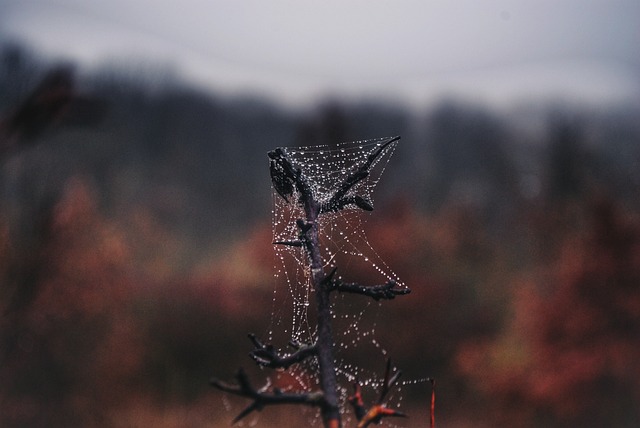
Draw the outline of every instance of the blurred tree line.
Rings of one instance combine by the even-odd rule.
[[[205,382],[214,372],[227,373],[248,350],[245,333],[262,329],[271,309],[273,261],[270,240],[270,188],[266,152],[277,146],[326,144],[398,134],[404,137],[375,198],[378,213],[367,225],[373,247],[414,291],[405,301],[387,305],[378,315],[393,322],[394,330],[377,329],[381,339],[410,377],[435,376],[439,381],[438,411],[449,426],[637,426],[640,421],[640,360],[636,344],[640,322],[640,106],[523,105],[507,112],[447,99],[421,112],[382,102],[345,103],[329,100],[297,112],[258,98],[218,96],[191,88],[166,70],[111,63],[89,74],[70,64],[53,64],[15,43],[0,47],[0,409],[1,426],[115,426],[228,424],[230,417]],[[419,406],[422,392],[409,388],[406,404]],[[397,337],[398,328],[417,334]]]

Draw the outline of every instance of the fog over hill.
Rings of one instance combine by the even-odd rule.
[[[389,167],[401,173],[390,174],[380,189],[380,199],[403,196],[418,208],[432,212],[449,202],[469,203],[486,212],[487,218],[513,209],[523,199],[533,199],[556,192],[555,187],[564,187],[563,180],[575,180],[568,192],[599,187],[636,205],[640,182],[638,105],[628,104],[597,108],[568,104],[526,104],[507,113],[477,105],[445,98],[420,114],[394,103],[324,101],[313,109],[296,112],[258,98],[228,98],[200,92],[156,69],[154,75],[137,75],[135,68],[107,67],[90,74],[77,74],[72,64],[69,69],[77,99],[65,116],[32,138],[24,137],[24,148],[3,156],[3,213],[17,223],[36,214],[41,205],[50,203],[68,178],[79,175],[90,181],[98,191],[103,208],[114,215],[128,216],[133,208],[141,206],[169,228],[201,245],[212,246],[248,229],[255,221],[269,221],[270,197],[266,152],[274,147],[323,144],[401,134],[401,145]],[[2,115],[6,118],[57,64],[43,60],[21,46],[9,44],[2,47],[1,101]],[[566,177],[561,172],[549,183],[550,169],[565,170],[569,164],[576,177]],[[553,152],[564,151],[555,162]]]

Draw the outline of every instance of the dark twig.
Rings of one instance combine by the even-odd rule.
[[[358,421],[361,421],[367,413],[367,410],[364,403],[362,396],[361,386],[358,380],[353,384],[354,388],[354,393],[348,400],[352,406],[355,414]]]
[[[392,367],[390,358],[388,359],[385,371],[385,375],[383,385],[380,396],[377,403],[381,404],[386,396],[389,392],[392,387],[395,386],[402,373],[400,370],[396,371],[392,376],[391,371]]]
[[[274,188],[279,195],[289,203],[289,198],[293,193],[296,180],[296,171],[288,161],[286,150],[282,148],[278,148],[267,153],[271,160],[270,163],[270,174]]]
[[[364,405],[362,397],[361,386],[357,381],[354,385],[354,395],[349,398],[349,402],[352,406],[359,422],[356,428],[365,428],[373,423],[378,424],[384,417],[407,417],[404,413],[387,407],[383,404],[384,399],[389,392],[396,384],[402,372],[398,371],[391,375],[391,361],[387,360],[385,375],[380,396],[376,404],[367,410]]]
[[[351,188],[364,179],[369,175],[370,169],[374,162],[386,147],[390,144],[400,139],[400,135],[395,137],[391,138],[368,156],[367,160],[345,179],[327,203],[322,205],[321,212],[337,211],[350,204],[354,204],[363,209],[370,211],[373,209],[370,202],[359,197],[361,201],[364,201],[363,206],[358,205],[355,200],[349,202],[345,201],[345,197]],[[364,205],[368,208],[363,208]]]
[[[371,201],[354,194],[347,195],[355,185],[368,176],[373,165],[387,146],[401,137],[395,137],[389,139],[368,155],[367,160],[345,179],[328,202],[322,204],[315,199],[311,184],[300,168],[292,164],[285,149],[279,148],[269,152],[271,178],[275,191],[287,202],[293,202],[290,198],[297,196],[296,202],[304,211],[304,217],[295,220],[300,233],[296,239],[276,241],[272,244],[304,248],[307,254],[311,285],[316,295],[317,320],[316,341],[313,345],[290,342],[295,352],[281,356],[272,345],[263,343],[253,335],[248,335],[256,348],[249,355],[260,366],[281,369],[286,369],[311,357],[316,358],[320,391],[304,393],[285,393],[277,388],[270,392],[254,389],[242,368],[236,375],[236,384],[225,383],[217,379],[211,379],[211,385],[223,391],[254,400],[234,419],[235,423],[254,411],[259,411],[267,405],[282,404],[300,404],[319,407],[325,428],[339,428],[341,424],[338,389],[333,351],[332,317],[330,295],[332,291],[346,292],[365,295],[376,299],[392,299],[399,295],[409,294],[410,290],[397,288],[395,280],[389,280],[385,285],[365,286],[334,279],[336,268],[325,276],[323,259],[320,250],[319,227],[318,217],[323,213],[341,210],[351,205],[370,212],[373,208]],[[382,402],[389,391],[397,382],[400,372],[391,375],[391,365],[388,361],[383,387],[378,402],[367,411],[363,403],[360,384],[356,383],[354,396],[349,401],[354,407],[359,422],[358,427],[363,428],[372,423],[378,423],[385,417],[403,417],[403,413],[387,408]]]
[[[408,288],[396,288],[397,284],[395,280],[389,280],[386,284],[380,285],[366,286],[356,283],[345,283],[338,279],[333,279],[337,270],[335,267],[324,279],[321,283],[331,291],[345,292],[348,293],[359,294],[370,297],[377,301],[383,299],[390,300],[395,298],[396,296],[409,294],[411,290]]]
[[[276,245],[282,245],[296,247],[300,247],[310,244],[308,239],[307,234],[312,228],[312,223],[307,223],[301,219],[299,219],[295,222],[300,230],[299,235],[299,239],[295,240],[279,241],[274,241],[273,244]]]
[[[293,195],[294,186],[300,195],[300,201],[314,201],[313,193],[310,184],[300,168],[296,168],[291,162],[285,149],[283,148],[278,148],[267,153],[270,159],[270,173],[273,185],[277,192],[285,201],[289,202],[289,197]]]
[[[325,406],[324,396],[322,392],[298,393],[285,393],[278,389],[274,389],[273,392],[267,392],[260,390],[256,390],[251,384],[248,377],[243,369],[239,369],[236,375],[237,384],[231,384],[214,378],[210,380],[210,384],[214,387],[222,391],[247,398],[253,399],[253,402],[234,418],[233,423],[236,423],[254,411],[261,411],[264,407],[269,405],[290,404],[298,404],[319,407]]]
[[[395,298],[396,296],[409,294],[411,290],[408,288],[396,288],[396,282],[393,280],[389,280],[386,284],[380,285],[366,286],[355,283],[344,283],[340,281],[337,281],[332,284],[331,291],[335,290],[339,292],[344,292],[356,294],[359,294],[370,297],[377,301],[383,299],[390,300]]]
[[[278,369],[278,368],[285,369],[310,357],[316,355],[317,349],[315,345],[308,345],[291,342],[289,343],[296,351],[285,356],[279,355],[273,346],[269,344],[265,345],[253,334],[249,334],[249,338],[253,342],[255,349],[250,352],[250,357],[260,366]]]
[[[305,244],[303,242],[299,240],[294,240],[296,241],[274,241],[273,244],[276,245],[282,245],[296,247],[301,247]]]
[[[272,179],[274,186],[283,198],[288,201],[287,197],[293,194],[290,185],[294,186],[298,193],[298,202],[304,210],[305,218],[296,219],[296,223],[299,229],[299,239],[302,243],[307,253],[312,286],[316,292],[317,322],[316,354],[320,387],[323,393],[323,404],[320,409],[325,427],[331,428],[340,426],[340,414],[337,382],[333,354],[333,336],[331,328],[331,312],[329,295],[330,291],[321,285],[324,275],[319,243],[318,217],[320,213],[320,203],[316,200],[309,182],[301,169],[293,166],[285,150],[280,148],[269,153],[272,169]],[[276,186],[281,186],[282,194]],[[286,183],[283,188],[282,182]]]
[[[330,200],[328,203],[322,204],[321,209],[321,213],[331,212],[335,212],[339,211],[343,209],[349,205],[354,205],[359,208],[365,211],[372,211],[373,207],[370,201],[360,196],[356,195],[351,197],[343,197],[342,199],[335,201]]]

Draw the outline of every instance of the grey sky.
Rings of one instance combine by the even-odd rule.
[[[389,96],[420,105],[446,93],[500,102],[527,97],[565,96],[590,102],[640,98],[640,1],[555,0],[474,0],[452,1],[315,0],[186,1],[132,0],[0,1],[0,36],[20,38],[49,53],[78,59],[89,66],[104,63],[106,59],[150,60],[174,65],[181,75],[223,92],[254,91],[291,102],[305,102],[328,93],[350,97]]]

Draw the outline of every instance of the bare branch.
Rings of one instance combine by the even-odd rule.
[[[407,288],[396,288],[397,283],[393,280],[389,280],[386,284],[382,285],[365,286],[357,283],[346,283],[338,279],[333,279],[337,271],[337,267],[334,267],[328,275],[322,280],[321,285],[331,291],[345,292],[348,293],[359,294],[371,297],[375,300],[385,299],[388,300],[394,299],[398,295],[404,295],[409,294],[411,290]]]
[[[354,385],[354,395],[349,398],[349,402],[352,406],[359,422],[356,428],[365,428],[373,423],[378,424],[384,417],[406,417],[406,415],[402,412],[388,408],[383,403],[385,397],[393,386],[395,386],[401,374],[399,370],[391,376],[391,361],[387,360],[384,380],[380,396],[376,404],[367,410],[362,399],[361,386],[357,381]]]
[[[304,209],[304,217],[295,220],[299,231],[298,237],[274,242],[272,244],[305,248],[311,275],[310,281],[316,294],[317,320],[316,342],[312,344],[288,343],[295,351],[289,354],[281,354],[270,344],[263,344],[254,334],[248,335],[255,348],[249,355],[260,366],[281,369],[286,369],[311,357],[316,359],[320,391],[286,393],[279,389],[255,389],[243,369],[239,369],[235,377],[237,383],[227,383],[217,379],[211,379],[210,384],[219,390],[253,400],[234,420],[234,424],[255,411],[261,411],[265,406],[280,404],[300,404],[320,408],[325,428],[337,428],[341,426],[341,420],[333,345],[330,293],[336,291],[365,295],[377,300],[394,298],[398,295],[408,294],[410,289],[398,288],[395,280],[389,280],[385,285],[365,286],[334,279],[335,267],[326,277],[320,249],[318,216],[323,213],[341,210],[351,205],[366,211],[374,210],[371,201],[353,193],[354,186],[369,176],[372,167],[385,148],[401,137],[393,137],[377,147],[357,169],[352,172],[339,186],[329,201],[322,204],[315,199],[311,184],[300,168],[293,164],[284,148],[278,148],[268,153],[270,160],[270,173],[274,190],[287,202],[294,202],[291,198],[296,197],[295,203]],[[391,363],[388,362],[380,398],[370,409],[365,409],[359,383],[354,384],[355,394],[349,399],[359,420],[358,427],[364,428],[373,423],[379,423],[384,417],[404,417],[403,413],[387,408],[383,403],[385,397],[398,380],[400,372],[391,375]]]
[[[265,345],[253,334],[249,334],[249,338],[253,342],[255,349],[248,355],[259,365],[265,367],[286,369],[292,365],[302,361],[317,354],[317,349],[315,345],[308,345],[291,342],[289,343],[296,351],[288,355],[284,356],[279,355],[273,346],[269,344]]]
[[[388,145],[400,139],[400,135],[395,137],[391,138],[368,156],[367,160],[356,170],[345,179],[336,192],[328,202],[322,212],[335,211],[344,208],[345,204],[344,203],[340,209],[341,202],[349,190],[356,184],[364,179],[369,175],[371,166],[376,159]]]
[[[322,204],[320,211],[320,213],[332,212],[336,212],[342,210],[348,205],[354,205],[361,209],[365,211],[372,211],[373,207],[370,201],[358,195],[350,197],[344,197],[339,200],[333,200],[333,198],[327,203]]]
[[[273,151],[268,152],[268,155],[271,160],[270,163],[270,174],[274,188],[279,195],[287,202],[289,202],[289,197],[293,194],[296,177],[295,171],[289,162],[284,163],[283,159],[286,159],[287,154],[284,148],[278,148]]]
[[[235,417],[232,423],[236,423],[254,411],[261,411],[264,407],[269,405],[296,404],[320,407],[325,405],[323,392],[298,393],[285,393],[276,388],[273,392],[265,392],[260,390],[256,390],[251,384],[246,374],[243,369],[239,369],[236,375],[237,384],[231,384],[214,378],[210,380],[210,384],[214,387],[222,391],[243,397],[252,399],[254,401]]]
[[[288,197],[292,195],[295,186],[300,195],[301,200],[311,201],[314,200],[310,184],[300,168],[296,168],[291,162],[285,149],[283,148],[276,148],[275,150],[268,152],[268,156],[271,160],[270,171],[271,176],[274,187],[278,193],[285,201],[289,202]]]
[[[296,247],[301,247],[305,244],[301,241],[299,240],[296,240],[292,241],[274,241],[273,244],[276,245],[282,245]]]
[[[361,387],[360,382],[356,381],[353,386],[354,386],[354,394],[348,400],[354,409],[354,412],[358,421],[362,420],[367,413],[367,410],[364,404],[362,396]]]
[[[301,219],[297,219],[296,223],[300,230],[299,239],[295,240],[275,241],[271,244],[278,245],[282,245],[294,247],[300,247],[308,245],[307,233],[308,233],[312,226],[312,224],[308,223]]]
[[[348,293],[359,294],[370,297],[377,301],[382,299],[389,300],[394,299],[396,296],[409,294],[411,290],[408,288],[396,288],[397,283],[393,280],[389,280],[386,284],[380,285],[366,286],[356,283],[345,283],[339,280],[333,280],[328,284],[331,291],[345,292]]]
[[[367,413],[358,423],[357,428],[365,428],[373,423],[379,424],[383,418],[388,417],[408,417],[405,413],[395,410],[386,407],[382,405],[374,405]]]
[[[381,404],[386,396],[389,392],[392,387],[396,384],[402,373],[401,371],[395,372],[391,377],[391,367],[392,367],[390,358],[388,359],[385,371],[385,375],[383,384],[380,396],[377,404]]]

